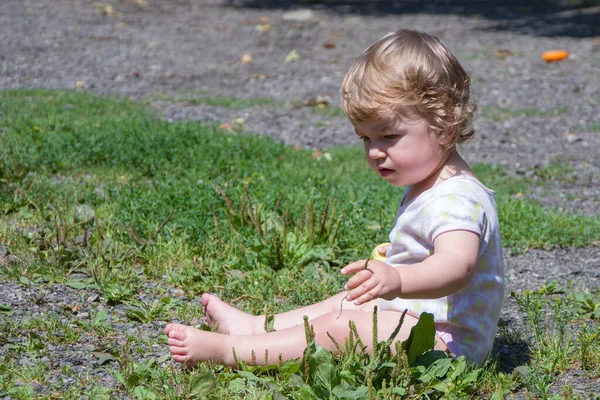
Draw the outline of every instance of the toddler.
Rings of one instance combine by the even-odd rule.
[[[473,135],[472,118],[475,107],[470,101],[470,78],[453,54],[435,37],[421,32],[402,30],[386,35],[369,46],[353,63],[345,76],[341,91],[343,110],[363,143],[368,164],[375,173],[394,186],[406,186],[389,239],[391,244],[379,249],[386,257],[385,261],[371,260],[365,270],[365,260],[356,261],[342,268],[341,273],[351,275],[342,292],[319,303],[276,315],[274,321],[274,332],[264,333],[265,316],[252,316],[234,308],[213,295],[205,294],[201,298],[207,323],[218,328],[218,333],[202,331],[192,327],[173,323],[166,326],[169,348],[175,361],[191,365],[207,360],[234,366],[233,347],[239,360],[250,362],[253,353],[279,355],[285,360],[301,357],[306,346],[303,317],[307,315],[314,330],[315,342],[331,351],[337,350],[329,335],[342,344],[349,332],[348,321],[354,321],[360,337],[372,338],[372,317],[374,306],[378,305],[379,341],[388,339],[397,326],[401,313],[407,308],[407,315],[396,340],[406,340],[422,312],[432,312],[436,326],[436,349],[459,356],[463,355],[472,362],[482,364],[492,348],[504,294],[503,259],[494,193],[477,180],[469,166],[457,152],[456,146]],[[372,351],[370,341],[366,341],[367,351]]]

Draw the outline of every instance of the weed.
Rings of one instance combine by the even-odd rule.
[[[574,304],[572,308],[576,313],[582,316],[589,318],[600,319],[600,297],[596,296],[596,297],[589,293],[583,292],[577,292],[575,295],[575,300]]]
[[[130,306],[126,311],[126,315],[130,320],[148,324],[158,318],[165,316],[166,311],[168,311],[173,305],[170,297],[163,297],[158,300],[156,300],[151,304],[134,298],[126,303]]]
[[[482,107],[480,109],[482,116],[489,118],[497,122],[499,122],[503,120],[520,116],[528,116],[526,117],[538,116],[542,117],[547,116],[558,116],[568,114],[568,108],[563,108],[552,110],[530,109],[513,109],[498,107]]]

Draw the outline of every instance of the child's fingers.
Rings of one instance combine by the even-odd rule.
[[[389,243],[387,244],[383,244],[378,247],[377,246],[377,251],[378,251],[380,255],[384,256],[388,253],[387,252],[391,246]]]
[[[341,270],[342,274],[348,274],[358,272],[364,269],[365,265],[367,262],[367,260],[359,260],[357,261],[349,264],[343,268]]]
[[[369,292],[377,286],[377,282],[374,280],[368,280],[366,281],[350,291],[347,296],[347,301],[354,301],[354,304],[359,305],[374,298]]]
[[[360,271],[357,273],[348,280],[344,286],[345,290],[351,290],[357,287],[367,281],[372,275],[373,274],[369,271]]]

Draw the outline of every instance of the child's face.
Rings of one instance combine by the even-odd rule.
[[[414,113],[401,118],[390,112],[388,116],[384,116],[376,120],[357,123],[354,127],[357,134],[363,141],[369,166],[379,175],[395,186],[415,185],[427,181],[444,163],[447,152],[438,137],[430,133],[427,121]]]

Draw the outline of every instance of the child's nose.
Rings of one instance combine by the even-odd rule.
[[[373,145],[369,147],[368,152],[368,156],[372,159],[377,159],[385,157],[385,153],[379,146],[375,146]]]

